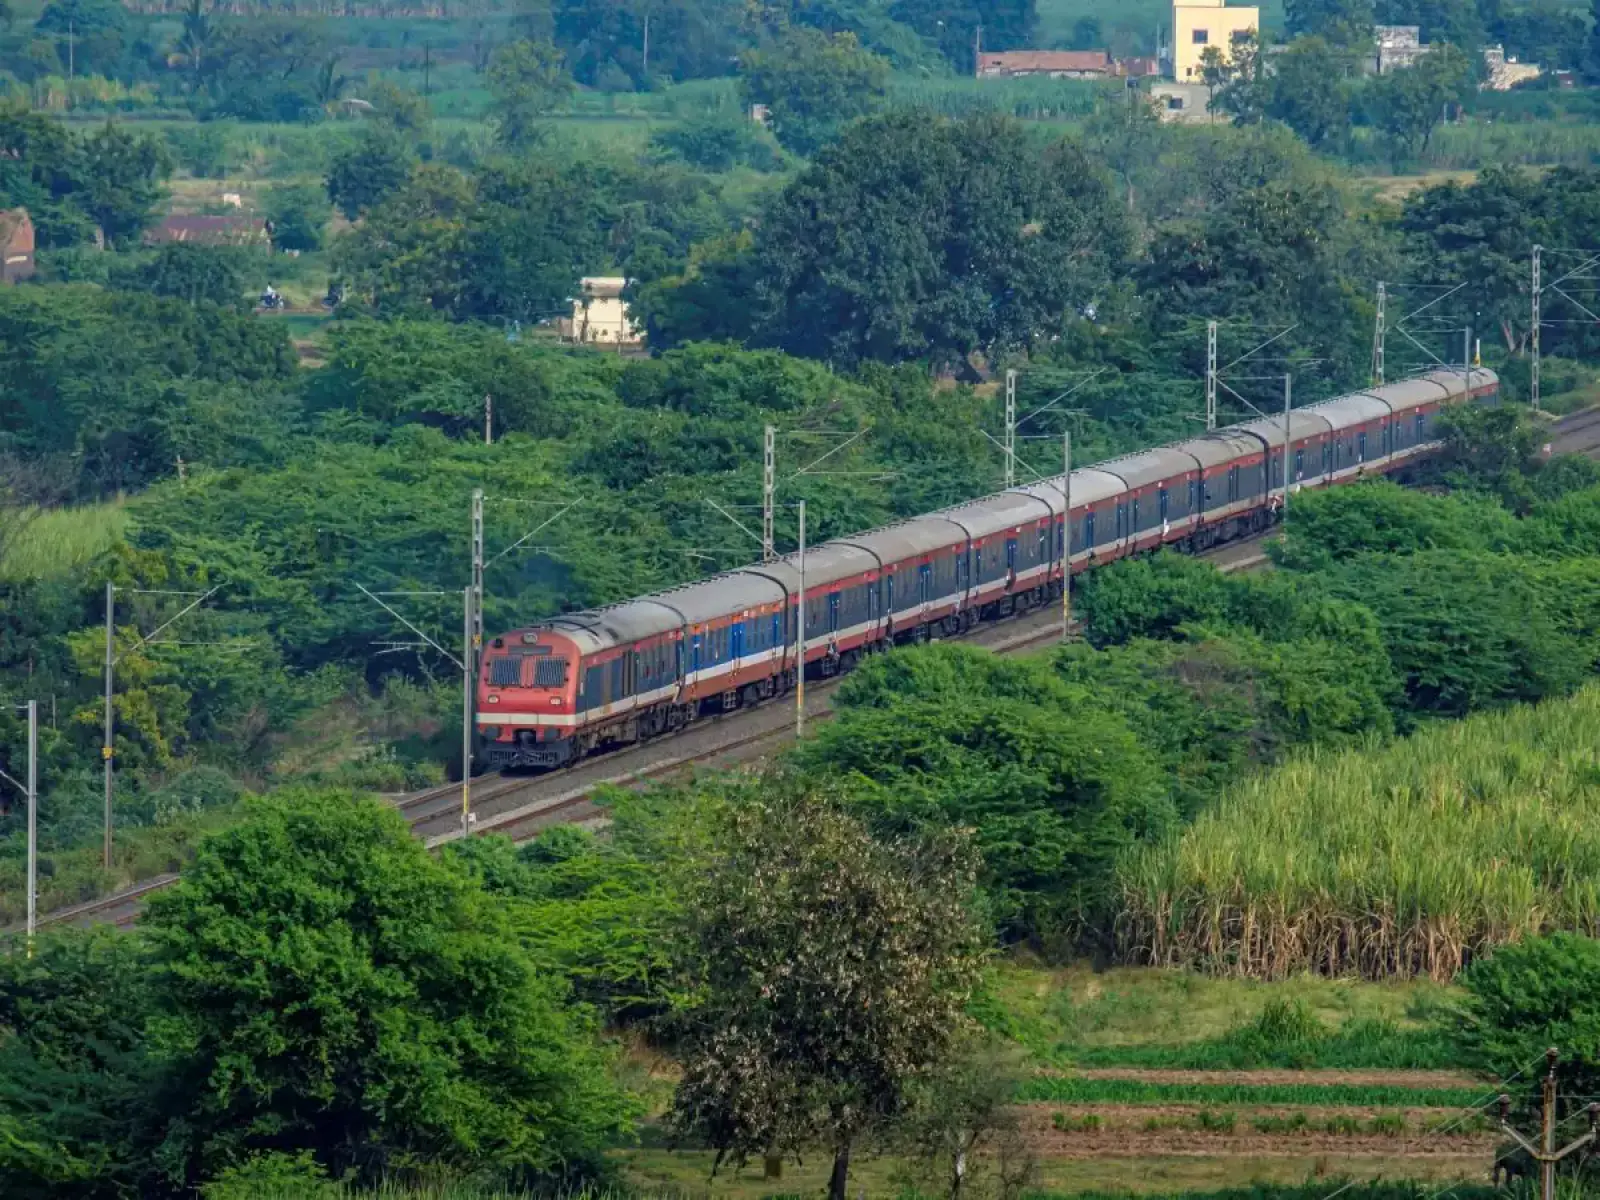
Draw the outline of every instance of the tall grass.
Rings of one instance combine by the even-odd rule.
[[[1242,784],[1180,835],[1130,855],[1120,869],[1125,911],[1118,928],[1121,951],[1132,959],[1269,978],[1307,970],[1335,975],[1452,977],[1475,954],[1499,943],[1553,928],[1600,934],[1600,686],[1573,697],[1438,726],[1380,751],[1310,754]]]
[[[15,539],[6,543],[0,561],[0,579],[15,582],[65,576],[82,569],[90,560],[110,547],[123,533],[127,524],[127,513],[120,501],[78,508],[49,510],[37,513],[23,527]]]

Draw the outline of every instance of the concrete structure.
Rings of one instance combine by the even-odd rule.
[[[1387,74],[1395,70],[1411,67],[1431,50],[1430,46],[1421,42],[1419,26],[1388,26],[1380,25],[1374,27],[1375,56],[1373,65],[1377,74]]]
[[[623,277],[586,277],[581,280],[581,295],[573,300],[572,316],[559,322],[562,334],[577,343],[609,346],[623,348],[643,344],[642,332],[633,323],[622,294],[627,282]]]
[[[1148,93],[1150,102],[1160,119],[1165,122],[1186,123],[1209,123],[1222,119],[1210,111],[1210,89],[1203,83],[1152,83]]]
[[[0,211],[0,284],[11,284],[30,277],[35,273],[35,231],[29,215],[24,208]]]
[[[1115,60],[1116,75],[1127,78],[1150,78],[1161,74],[1160,58],[1152,57],[1130,57]]]
[[[1058,78],[1102,78],[1111,76],[1116,70],[1109,54],[1103,50],[1067,51],[1028,50],[1005,52],[983,52],[977,58],[977,77],[982,78],[1014,78],[1028,76],[1042,76]]]
[[[1224,61],[1230,61],[1235,37],[1245,34],[1260,34],[1259,8],[1252,6],[1227,6],[1224,0],[1173,0],[1173,80],[1179,84],[1197,81],[1202,77],[1202,57],[1208,48],[1215,47],[1221,52]]]

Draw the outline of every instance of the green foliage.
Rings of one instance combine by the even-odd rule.
[[[749,166],[758,170],[774,170],[779,165],[780,157],[755,123],[741,113],[715,115],[694,119],[653,133],[650,140],[653,148],[703,170],[724,173],[739,166]]]
[[[1522,1071],[1529,1080],[1542,1076],[1542,1057],[1547,1047],[1559,1047],[1558,1077],[1564,1093],[1589,1095],[1600,1081],[1600,941],[1574,933],[1557,932],[1502,946],[1471,963],[1459,978],[1467,993],[1456,1034],[1476,1065],[1502,1078]]]
[[[962,1012],[978,981],[988,937],[974,911],[975,857],[960,836],[879,841],[857,820],[799,781],[771,775],[730,811],[716,838],[717,856],[687,883],[679,944],[696,973],[695,998],[685,1015],[680,1046],[685,1071],[674,1096],[673,1124],[682,1133],[697,1136],[737,1164],[753,1154],[792,1155],[821,1144],[835,1157],[829,1197],[844,1200],[851,1148],[860,1139],[890,1127],[910,1106],[914,1085],[948,1060],[964,1024]]]
[[[361,142],[335,157],[330,166],[326,182],[328,197],[351,221],[398,193],[410,179],[414,159],[408,147],[393,133],[373,130],[368,132]]]
[[[626,1126],[630,1108],[607,1077],[606,1060],[583,1021],[562,1005],[563,985],[518,949],[505,913],[463,874],[431,858],[390,808],[346,794],[288,793],[255,805],[248,822],[209,841],[176,887],[154,900],[146,921],[168,992],[153,1035],[176,1066],[180,1094],[188,1099],[181,1126],[191,1177],[241,1163],[259,1149],[308,1150],[328,1169],[378,1176],[422,1162],[560,1171],[593,1159],[605,1139]]]
[[[1379,76],[1368,88],[1367,101],[1373,123],[1389,139],[1396,160],[1404,161],[1425,152],[1448,105],[1460,104],[1470,93],[1474,81],[1471,61],[1454,44],[1445,44],[1419,59],[1415,65]]]
[[[1085,1105],[1153,1105],[1194,1104],[1214,1106],[1281,1105],[1345,1107],[1419,1107],[1476,1108],[1481,1100],[1481,1090],[1472,1088],[1426,1087],[1418,1088],[1373,1084],[1366,1085],[1185,1083],[1165,1083],[1138,1079],[1037,1076],[1025,1082],[1018,1094],[1018,1100]]]
[[[213,247],[173,241],[161,246],[150,259],[112,274],[112,285],[121,290],[150,292],[155,295],[183,300],[191,304],[207,303],[238,310],[245,307],[245,287],[242,255],[234,247]]]
[[[900,835],[950,828],[973,828],[1002,929],[1009,937],[1039,935],[1056,944],[1076,942],[1101,912],[1115,857],[1130,844],[1174,826],[1177,813],[1146,750],[1122,715],[1093,704],[1087,691],[1061,684],[1045,662],[1014,662],[962,646],[893,655],[860,671],[842,689],[840,714],[797,750],[799,764],[818,777],[852,780],[850,804],[876,827]]]
[[[305,185],[273,188],[266,195],[265,206],[274,248],[283,251],[315,251],[321,249],[328,220],[328,195],[323,189]]]
[[[165,145],[148,136],[129,134],[111,123],[85,134],[73,135],[63,124],[18,104],[0,103],[0,207],[26,207],[30,213],[42,248],[93,242],[97,225],[111,243],[120,247],[135,244],[163,193],[162,184],[171,168]]]
[[[987,116],[952,122],[911,111],[876,117],[851,128],[777,199],[756,234],[756,276],[763,308],[757,335],[795,353],[845,364],[920,359],[948,365],[976,351],[990,356],[1044,339],[1103,298],[1130,247],[1124,214],[1082,149],[1062,142],[1040,151],[1014,122]],[[866,242],[851,233],[863,224],[875,232]]]
[[[157,1182],[153,1159],[160,1134],[162,1087],[158,1071],[144,1055],[144,1024],[156,1004],[140,940],[111,931],[74,931],[42,935],[32,958],[14,952],[0,959],[0,1184],[6,1195],[28,1198],[95,1196],[118,1190],[143,1191]]]
[[[510,148],[527,148],[541,138],[541,119],[572,91],[573,84],[564,67],[564,54],[550,43],[521,40],[501,47],[494,53],[485,75],[495,104],[495,114],[500,140]]]
[[[788,29],[770,49],[750,52],[740,58],[741,94],[746,106],[766,105],[772,130],[782,146],[798,154],[813,154],[851,120],[869,114],[883,104],[889,63],[861,47],[852,33],[830,35],[802,27]]]
[[[1386,480],[1356,486],[1321,490],[1297,496],[1291,508],[1284,543],[1273,551],[1279,563],[1297,570],[1308,570],[1369,553],[1410,554],[1424,549],[1506,551],[1526,543],[1527,531],[1498,502],[1473,494],[1426,495]]]

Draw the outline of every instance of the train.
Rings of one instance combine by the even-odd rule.
[[[802,669],[807,679],[832,676],[893,645],[958,635],[974,626],[1058,601],[1066,576],[1166,546],[1193,553],[1263,530],[1277,518],[1286,491],[1296,491],[1400,472],[1438,449],[1436,416],[1449,405],[1495,400],[1500,380],[1490,369],[1436,371],[1296,409],[1289,416],[1286,454],[1284,418],[1263,418],[1082,468],[1057,476],[808,548],[804,560],[804,648],[798,606],[803,584],[797,555],[758,563],[607,607],[570,613],[495,636],[484,645],[476,685],[477,763],[487,769],[555,768],[596,753],[674,732],[704,717],[762,703],[793,689]]]

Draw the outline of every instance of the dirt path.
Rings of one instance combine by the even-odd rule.
[[[1087,1068],[1063,1071],[1056,1074],[1086,1079],[1113,1080],[1137,1080],[1153,1084],[1186,1085],[1212,1084],[1246,1086],[1273,1085],[1340,1086],[1380,1086],[1414,1089],[1474,1088],[1488,1086],[1470,1075],[1458,1072],[1417,1070],[1296,1070],[1292,1069],[1228,1070],[1187,1070],[1120,1068]]]

